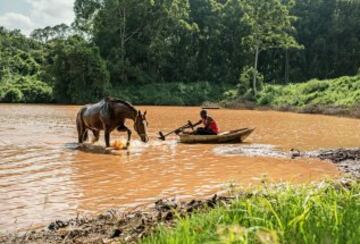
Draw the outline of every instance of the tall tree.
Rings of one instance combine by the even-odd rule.
[[[56,39],[65,39],[71,35],[72,34],[72,30],[71,29],[68,25],[64,24],[58,24],[60,25],[51,26],[47,26],[44,28],[40,28],[36,29],[30,34],[31,38],[40,42],[45,43],[51,40]]]
[[[295,17],[290,14],[289,9],[294,3],[294,1],[289,1],[285,4],[280,0],[269,0],[265,1],[261,0],[253,0],[251,1],[241,0],[244,13],[242,20],[247,25],[250,30],[250,34],[243,38],[243,42],[248,45],[254,53],[253,91],[256,96],[257,92],[257,83],[259,54],[262,51],[275,48],[298,48],[300,47],[294,37],[290,34],[293,29],[293,24]]]
[[[89,35],[92,35],[94,23],[96,18],[97,14],[103,6],[104,2],[104,0],[75,0],[74,6],[75,20],[73,24],[74,28],[83,32]]]
[[[74,36],[65,41],[57,41],[53,50],[49,55],[54,57],[54,62],[48,66],[48,70],[54,78],[54,95],[57,102],[84,103],[95,101],[107,95],[108,89],[110,85],[109,80],[109,74],[106,68],[105,61],[100,57],[98,48],[92,44],[88,43],[79,36]]]

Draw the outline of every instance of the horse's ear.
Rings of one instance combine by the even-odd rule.
[[[141,110],[138,110],[138,111],[137,115],[140,116],[141,116]]]
[[[147,111],[146,109],[143,115],[145,117],[147,115]]]

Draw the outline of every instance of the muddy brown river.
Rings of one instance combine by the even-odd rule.
[[[216,118],[222,131],[241,127],[257,127],[255,133],[248,138],[247,143],[239,145],[186,145],[178,144],[175,136],[164,142],[156,140],[156,134],[159,130],[168,131],[179,126],[190,119],[194,121],[198,119],[199,108],[171,107],[140,107],[148,110],[149,132],[152,140],[147,144],[142,143],[134,132],[133,142],[129,151],[122,151],[117,155],[109,155],[73,150],[76,146],[76,136],[75,119],[78,106],[30,105],[9,105],[1,104],[0,109],[0,233],[4,233],[41,227],[57,219],[66,219],[81,215],[98,213],[110,208],[124,209],[149,204],[157,199],[165,197],[201,197],[218,191],[228,184],[237,183],[246,186],[257,184],[264,178],[277,182],[284,181],[296,183],[315,181],[331,177],[336,177],[340,174],[333,164],[313,159],[290,159],[288,153],[291,148],[309,151],[325,148],[352,147],[360,146],[360,120],[314,115],[306,115],[266,111],[216,110],[209,111],[212,117]],[[125,134],[113,133],[111,140],[125,138]],[[103,136],[99,142],[103,146]]]

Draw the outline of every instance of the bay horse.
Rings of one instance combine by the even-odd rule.
[[[92,131],[94,138],[92,142],[93,143],[99,140],[100,131],[104,129],[106,147],[110,147],[110,133],[115,129],[126,132],[128,136],[127,141],[127,148],[130,144],[132,131],[125,126],[125,120],[129,119],[134,121],[134,129],[140,137],[143,142],[148,142],[149,138],[147,134],[147,129],[148,123],[146,119],[147,112],[142,113],[139,111],[132,105],[128,102],[107,97],[95,104],[88,104],[81,108],[77,115],[76,121],[78,136],[78,142],[82,143],[88,139],[88,130]]]

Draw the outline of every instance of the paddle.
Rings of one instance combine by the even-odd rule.
[[[164,135],[163,132],[159,131],[159,137],[157,137],[161,140],[165,141],[167,136],[168,136],[174,133],[181,132],[186,129],[188,128],[192,128],[193,130],[193,126],[191,122],[192,121],[188,121],[188,123],[168,133]]]

